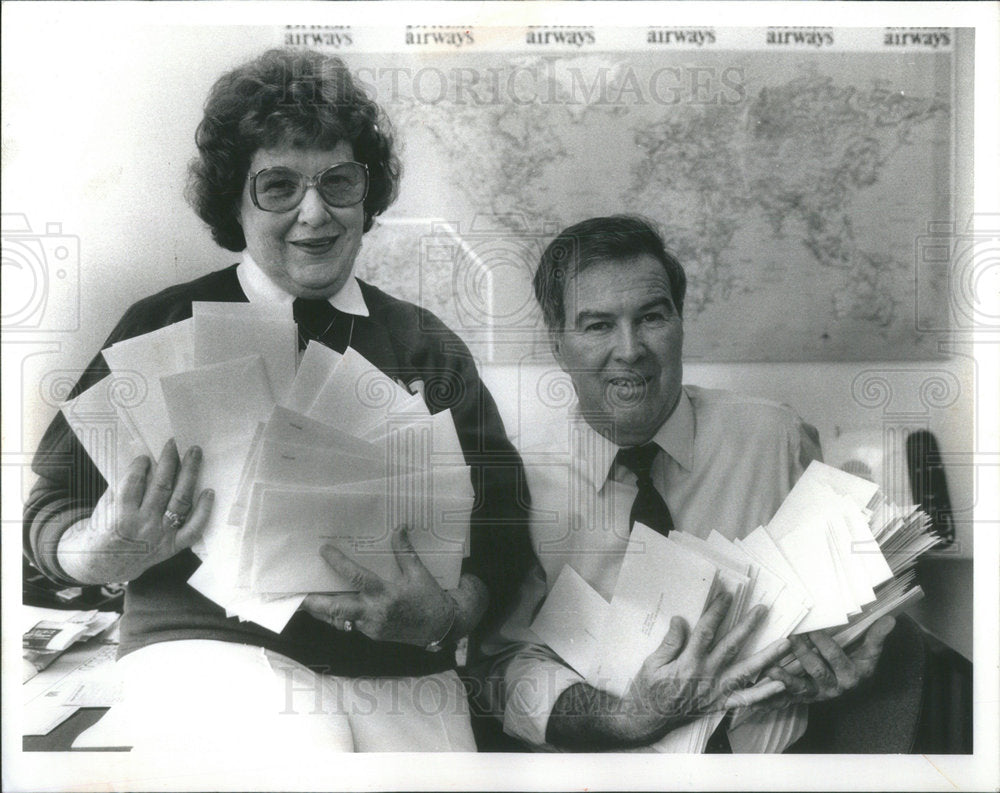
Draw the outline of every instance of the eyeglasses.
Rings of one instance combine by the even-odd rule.
[[[327,168],[309,179],[294,169],[278,166],[263,169],[249,176],[251,200],[258,209],[270,212],[285,212],[297,208],[309,187],[315,187],[326,204],[333,207],[351,207],[364,200],[368,192],[369,178],[367,165],[356,162],[342,162]]]

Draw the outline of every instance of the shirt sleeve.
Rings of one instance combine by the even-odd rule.
[[[41,572],[55,582],[69,586],[79,584],[63,572],[57,561],[57,549],[61,535],[75,523],[89,518],[107,485],[60,411],[49,425],[34,456],[32,468],[38,477],[25,502],[23,518],[23,549],[30,562]],[[93,381],[92,372],[95,367],[93,363],[79,382]],[[86,390],[78,385],[73,394]]]
[[[65,573],[58,564],[57,549],[62,534],[74,524],[89,517],[107,487],[106,482],[70,427],[60,410],[46,429],[32,462],[32,470],[38,477],[30,491],[24,506],[22,529],[23,551],[30,562],[47,577],[58,583],[69,586],[80,584]],[[109,374],[109,368],[99,352],[83,371],[67,398],[74,398]],[[123,317],[107,339],[102,349],[118,341],[142,332],[134,306]]]
[[[507,665],[504,676],[506,691],[503,713],[503,728],[506,733],[535,746],[542,746],[546,744],[545,738],[548,722],[555,704],[561,694],[572,685],[585,682],[581,676],[565,665],[546,647],[539,645],[526,645]]]
[[[553,651],[539,641],[529,627],[534,615],[546,596],[546,580],[544,570],[536,561],[518,589],[517,600],[509,617],[502,625],[487,636],[482,645],[483,657],[469,671],[478,681],[476,701],[484,711],[501,720],[506,733],[539,748],[544,748],[547,725],[553,708],[560,695],[571,686],[585,681],[583,677],[564,663]]]

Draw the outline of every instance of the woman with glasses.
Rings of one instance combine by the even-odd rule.
[[[455,643],[482,622],[501,617],[530,558],[525,523],[523,469],[466,348],[435,316],[352,276],[364,235],[396,196],[400,171],[388,122],[339,59],[302,51],[272,51],[224,75],[213,87],[196,134],[198,157],[191,167],[189,199],[219,245],[239,254],[239,263],[143,299],[128,310],[104,346],[189,318],[193,301],[292,302],[302,347],[312,339],[342,352],[350,345],[392,378],[423,394],[431,413],[450,408],[476,491],[469,549],[458,590],[442,591],[400,531],[392,539],[401,575],[387,581],[337,554],[326,561],[359,585],[357,594],[312,594],[280,634],[231,616],[185,583],[200,563],[191,550],[212,509],[212,493],[194,489],[201,460],[197,447],[180,459],[172,440],[156,460],[135,459],[122,483],[105,483],[60,414],[46,432],[34,466],[40,477],[25,508],[25,549],[34,563],[51,578],[68,585],[128,581],[120,651],[131,713],[138,713],[133,744],[141,747],[274,759],[294,750],[474,751],[464,690],[455,670]],[[99,354],[74,389],[78,394],[109,372]]]

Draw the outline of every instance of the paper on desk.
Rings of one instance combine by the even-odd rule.
[[[84,611],[61,611],[54,609],[33,609],[34,614],[40,611],[49,612],[49,617],[37,620],[23,635],[22,646],[24,650],[62,652],[75,643],[91,638],[105,631],[119,619],[120,615],[116,612]]]
[[[79,707],[66,701],[77,692],[80,686],[96,679],[103,679],[112,672],[118,645],[93,640],[73,646],[42,671],[22,686],[22,692],[24,707],[22,713],[24,735],[45,735],[72,715]]]
[[[127,471],[132,459],[141,455],[151,456],[150,451],[134,429],[123,419],[122,411],[114,394],[115,386],[115,376],[110,374],[73,399],[63,404],[61,409],[68,424],[105,480],[110,485],[115,485]]]
[[[587,679],[593,686],[623,697],[630,683],[648,655],[659,646],[667,632],[672,616],[681,616],[691,628],[697,622],[715,588],[716,568],[712,563],[638,522],[633,528],[613,595],[598,650],[597,661],[588,672]]]
[[[26,736],[39,736],[46,735],[69,718],[78,710],[78,706],[59,703],[36,702],[25,705],[22,711],[22,733]]]
[[[245,541],[249,541],[253,548],[252,588],[257,592],[276,593],[351,591],[351,586],[331,569],[320,555],[321,545],[329,543],[336,545],[359,563],[384,578],[398,578],[398,566],[390,544],[390,536],[395,526],[405,523],[410,527],[409,536],[421,560],[444,589],[457,587],[467,541],[472,499],[423,495],[387,498],[384,481],[372,492],[347,491],[340,489],[301,490],[283,486],[255,485],[248,517]]]
[[[540,640],[550,648],[583,677],[595,662],[600,635],[606,621],[610,604],[579,575],[570,565],[565,564],[530,627]]]
[[[122,682],[116,674],[96,675],[91,679],[83,680],[70,689],[64,703],[78,707],[110,707],[122,700]]]
[[[290,388],[279,404],[297,413],[304,414],[308,411],[326,381],[341,359],[342,354],[318,342],[310,340],[303,353]]]
[[[193,321],[188,319],[118,343],[101,352],[113,374],[133,380],[140,389],[136,399],[130,401],[125,410],[137,432],[154,456],[158,456],[163,447],[173,434],[160,385],[160,377],[189,369],[193,364]]]
[[[384,422],[387,414],[393,407],[410,398],[410,394],[353,348],[348,348],[307,411],[305,415],[357,436],[363,436],[366,431]]]
[[[193,336],[194,366],[202,366],[258,354],[262,357],[271,392],[279,402],[289,389],[296,374],[297,352],[297,329],[292,317],[292,304],[213,303],[194,302],[192,306],[193,314]]]
[[[79,750],[91,749],[126,748],[131,747],[135,739],[136,733],[129,709],[121,705],[113,706],[94,725],[83,731],[73,742],[70,748]]]

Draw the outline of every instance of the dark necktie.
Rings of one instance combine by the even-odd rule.
[[[636,522],[642,523],[664,535],[668,534],[673,528],[673,521],[666,503],[653,484],[651,473],[653,462],[660,448],[652,442],[639,446],[622,448],[617,452],[616,461],[636,475],[638,491],[630,512],[629,530],[631,531]]]
[[[350,340],[352,317],[337,310],[325,299],[316,299],[296,298],[293,303],[293,317],[298,327],[299,350],[304,349],[310,340],[315,340],[339,352],[344,352]]]

